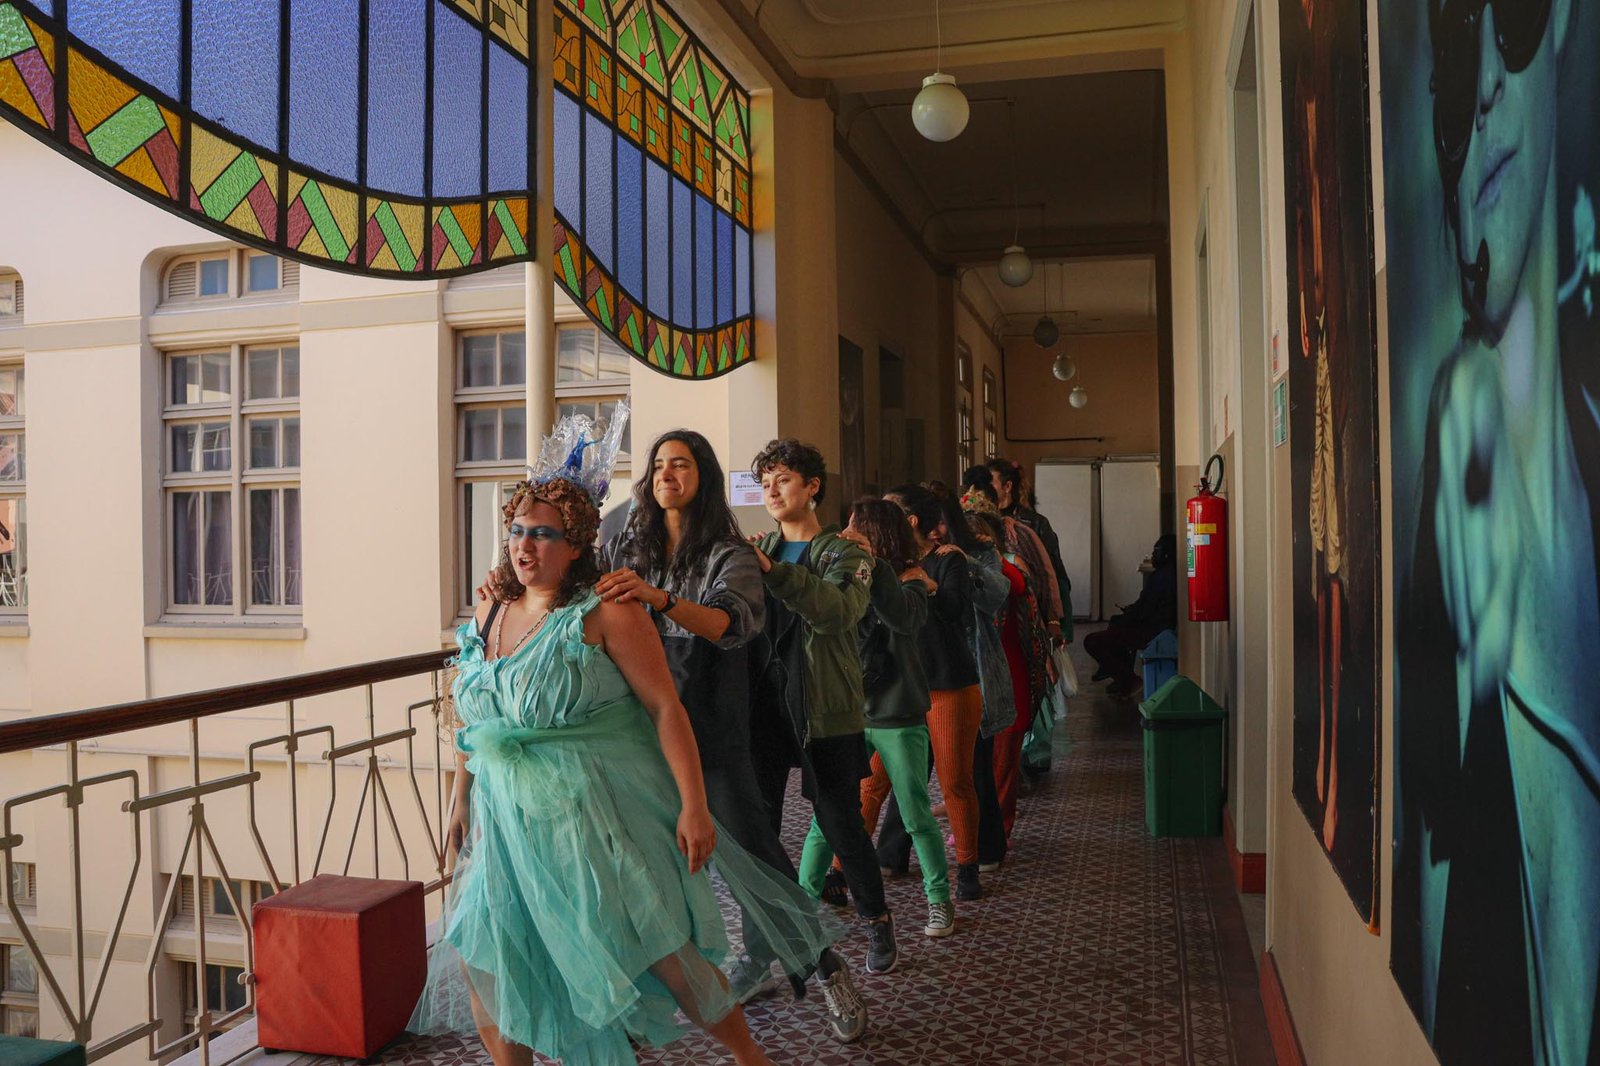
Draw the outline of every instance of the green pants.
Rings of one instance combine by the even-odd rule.
[[[870,835],[876,829],[879,812],[891,789],[898,799],[901,815],[921,866],[925,894],[930,904],[950,901],[947,859],[942,834],[931,811],[928,788],[930,751],[929,731],[926,725],[886,729],[866,728],[865,735],[869,752],[873,754],[871,777],[863,781],[861,792],[863,817]],[[819,897],[834,855],[814,818],[804,844],[799,870],[800,885],[813,897]]]

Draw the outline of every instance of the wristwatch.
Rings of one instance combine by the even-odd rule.
[[[666,600],[663,606],[658,613],[662,615],[668,615],[677,605],[680,599],[673,593],[669,591],[666,594]]]

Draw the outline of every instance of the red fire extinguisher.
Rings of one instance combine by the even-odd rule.
[[[1196,495],[1187,501],[1187,570],[1190,622],[1226,621],[1229,617],[1229,560],[1227,542],[1227,500],[1216,493],[1221,489],[1224,467],[1221,455],[1213,455],[1207,463]],[[1213,464],[1218,468],[1214,487],[1209,475]]]

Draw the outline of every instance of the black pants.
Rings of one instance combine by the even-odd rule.
[[[888,912],[881,875],[861,813],[860,784],[868,765],[863,733],[811,740],[804,753],[805,793],[812,802],[815,816],[824,837],[838,858],[858,915],[873,920]],[[792,763],[770,744],[756,744],[753,748],[755,771],[772,833],[781,829],[783,808]]]
[[[1134,671],[1135,656],[1153,639],[1159,630],[1152,631],[1148,627],[1114,625],[1088,635],[1083,640],[1084,651],[1096,661],[1097,665],[1115,681],[1126,683],[1137,682],[1138,676]]]
[[[975,747],[974,766],[974,781],[979,808],[978,855],[980,864],[998,863],[1006,857],[1007,841],[994,770],[994,751],[995,737],[979,737]]]

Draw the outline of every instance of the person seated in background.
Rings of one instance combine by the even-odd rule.
[[[1092,681],[1111,680],[1108,691],[1115,696],[1128,696],[1139,689],[1141,682],[1134,670],[1135,655],[1161,631],[1176,627],[1177,595],[1174,536],[1166,533],[1156,541],[1149,560],[1151,568],[1144,576],[1141,594],[1136,601],[1111,618],[1107,628],[1084,637],[1084,649],[1098,664]]]

